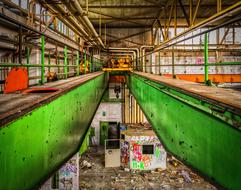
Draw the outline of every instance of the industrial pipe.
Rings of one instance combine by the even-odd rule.
[[[102,41],[100,37],[97,33],[95,29],[89,19],[85,14],[84,16],[84,11],[80,5],[79,1],[77,0],[75,0],[74,3],[75,6],[79,12],[84,21],[88,26],[93,33],[96,39],[98,39],[99,42],[103,49],[104,47],[105,49],[105,46]]]
[[[124,50],[112,49],[114,50],[109,50],[109,52],[120,53],[133,53],[133,61],[136,60],[137,60],[137,56],[136,51],[132,50],[128,50],[124,49],[126,50],[122,49]]]
[[[145,65],[146,66],[145,62],[146,64],[145,53],[145,49],[148,48],[154,48],[154,46],[152,46],[144,45],[140,47],[140,48],[141,57],[139,58],[142,58],[142,71],[146,72],[146,71],[145,67],[146,69]]]
[[[63,18],[64,21],[68,23],[69,21],[75,25],[79,30],[79,32],[85,36],[86,36],[87,39],[91,41],[92,41],[92,40],[89,35],[83,28],[83,27],[80,26],[76,20],[71,17],[68,17],[68,20],[67,20]],[[57,9],[57,13],[58,12],[64,13],[65,12],[64,8],[60,6],[57,4],[52,7],[52,6],[50,7]]]
[[[140,54],[139,49],[140,48],[121,48],[109,47],[108,50],[113,50],[128,51],[136,51],[136,59],[132,61],[136,61],[136,69],[138,64],[139,65]]]

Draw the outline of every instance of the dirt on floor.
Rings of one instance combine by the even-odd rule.
[[[132,171],[127,168],[117,167],[119,168],[104,168],[104,149],[100,147],[91,147],[85,154],[81,156],[80,163],[80,190],[107,190],[111,189],[118,190],[156,190],[158,189],[171,190],[175,189],[180,190],[216,190],[216,188],[212,185],[196,174],[191,171],[191,170],[171,156],[168,156],[167,161],[167,170],[161,170],[157,169],[154,171],[138,171],[134,170]]]

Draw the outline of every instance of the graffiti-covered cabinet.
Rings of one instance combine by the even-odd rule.
[[[134,170],[136,169],[141,170],[152,170],[157,168],[166,169],[166,152],[163,147],[159,140],[155,134],[152,130],[130,129],[129,129],[125,131],[121,131],[121,163],[123,167],[127,167]]]

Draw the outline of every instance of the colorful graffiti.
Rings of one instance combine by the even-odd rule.
[[[204,58],[202,57],[197,57],[196,60],[196,64],[204,64]],[[216,59],[214,58],[209,58],[208,61],[210,63],[215,63],[216,61]]]
[[[131,169],[144,170],[148,170],[158,168],[166,169],[166,153],[162,145],[157,137],[158,136],[152,135],[136,135],[130,136],[126,135],[125,138],[125,142],[124,140],[121,144],[121,160],[122,164],[126,167],[130,167]],[[151,145],[153,146],[148,146]]]
[[[158,140],[157,136],[129,136],[131,137],[127,136],[126,139],[127,140],[132,142],[136,142],[134,143],[138,142],[138,144],[140,144],[144,142],[147,143],[155,143],[159,142],[159,138]]]
[[[145,168],[147,168],[151,165],[152,157],[151,155],[143,155],[142,157],[142,161],[144,164]]]
[[[146,155],[142,154],[142,145],[141,145],[138,143],[133,143],[132,141],[130,148],[131,154],[132,155],[131,158],[132,165],[131,163],[132,169],[142,169],[140,170],[147,168],[151,165],[152,155]]]
[[[141,147],[141,145],[133,143],[131,147],[131,151],[133,152],[133,159],[138,162],[140,162],[142,158]]]
[[[121,143],[121,161],[122,165],[127,166],[128,166],[129,162],[130,155],[129,148],[129,142],[124,141],[122,142]]]
[[[68,189],[71,190],[75,190],[79,189],[79,185],[78,187],[79,181],[78,177],[79,175],[79,155],[77,154],[71,158],[59,171],[59,190],[64,190]]]

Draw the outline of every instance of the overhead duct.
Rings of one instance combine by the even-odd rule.
[[[106,50],[109,51],[115,50],[126,51],[134,51],[136,54],[136,56],[134,60],[136,62],[136,66],[135,64],[136,68],[139,64],[140,54],[139,48],[120,48],[110,47]]]
[[[94,35],[94,36],[99,42],[103,49],[104,47],[105,49],[105,46],[102,41],[100,37],[97,33],[95,29],[89,19],[80,5],[79,0],[74,0],[74,4],[79,12],[80,13],[80,17],[82,17],[84,21],[90,29]]]

